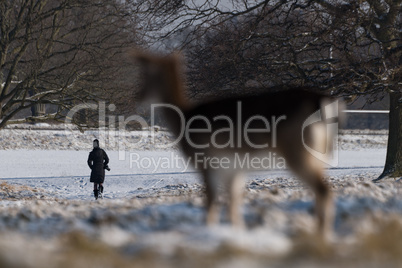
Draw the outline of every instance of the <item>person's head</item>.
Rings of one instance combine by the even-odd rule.
[[[99,142],[96,138],[93,142],[93,148],[99,148]]]

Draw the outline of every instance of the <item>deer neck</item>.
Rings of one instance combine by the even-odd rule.
[[[159,86],[162,90],[161,94],[163,102],[174,105],[181,110],[184,111],[188,109],[190,105],[184,94],[184,82],[180,72],[178,64],[175,60],[171,62],[169,62],[167,70],[163,73],[164,78],[159,81],[165,81]]]
[[[162,82],[158,87],[160,95],[160,101],[165,104],[172,105],[175,107],[163,107],[163,114],[166,119],[170,129],[174,135],[179,135],[181,126],[181,117],[179,116],[180,112],[185,118],[187,110],[190,110],[191,106],[185,96],[184,91],[184,83],[176,64],[172,64],[162,75],[161,79],[157,79]]]

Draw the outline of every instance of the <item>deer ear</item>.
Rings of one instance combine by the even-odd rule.
[[[149,53],[142,50],[136,49],[132,49],[128,54],[129,58],[136,62],[140,63],[140,64],[144,65],[150,62],[152,57],[151,56]]]
[[[175,52],[167,56],[151,53],[150,52],[139,49],[134,49],[128,53],[128,55],[132,60],[144,65],[155,64],[161,64],[172,63],[176,64],[182,62],[182,57],[181,53],[177,52]]]
[[[175,52],[171,53],[168,57],[168,58],[170,61],[179,62],[179,63],[183,61],[183,58],[182,53],[178,52]]]

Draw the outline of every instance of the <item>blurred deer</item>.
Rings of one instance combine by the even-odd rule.
[[[229,196],[228,202],[229,216],[230,220],[234,226],[243,227],[244,223],[240,208],[242,204],[244,187],[243,172],[251,168],[247,165],[237,165],[236,159],[241,159],[249,155],[263,156],[270,152],[274,152],[286,159],[286,165],[302,180],[312,188],[316,198],[316,211],[319,235],[325,236],[332,230],[333,214],[333,204],[332,195],[329,187],[323,180],[323,173],[324,163],[305,148],[321,153],[329,149],[326,134],[326,122],[316,119],[307,127],[305,121],[322,108],[329,98],[302,88],[250,96],[235,97],[212,101],[197,105],[190,104],[184,96],[183,81],[180,68],[180,58],[176,55],[161,57],[144,53],[137,53],[133,56],[141,65],[143,84],[143,88],[140,95],[144,97],[149,96],[154,97],[154,103],[163,103],[160,108],[168,123],[171,131],[178,139],[180,147],[185,156],[191,158],[193,164],[201,173],[206,187],[207,225],[217,224],[219,220],[218,198],[220,195],[219,188],[224,188]],[[216,159],[226,160],[219,165]],[[214,164],[207,162],[215,158]]]

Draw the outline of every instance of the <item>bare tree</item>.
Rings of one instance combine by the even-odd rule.
[[[188,57],[191,95],[202,95],[211,93],[220,95],[244,93],[239,91],[265,90],[274,85],[314,85],[332,93],[352,99],[360,95],[370,95],[370,102],[381,98],[386,94],[390,95],[391,103],[388,150],[386,163],[383,174],[378,178],[402,176],[402,123],[401,62],[402,55],[401,34],[401,0],[331,1],[322,0],[288,1],[243,1],[235,0],[221,1],[217,0],[191,1],[175,1],[175,5],[170,9],[166,5],[164,11],[152,12],[152,6],[164,2],[155,0],[141,1],[140,7],[149,20],[143,19],[144,24],[158,39],[155,43],[160,45],[160,38],[177,41],[172,43],[185,51]]]
[[[78,103],[89,103],[104,98],[110,98],[116,90],[122,90],[119,75],[125,67],[122,60],[124,50],[135,42],[134,20],[130,13],[126,12],[124,4],[116,0],[94,1],[66,0],[45,1],[37,0],[0,0],[0,129],[7,124],[43,120],[63,120],[68,110]],[[39,108],[49,104],[56,106],[58,111],[52,113],[38,114],[22,119],[15,119],[16,115],[23,110],[34,107]]]

